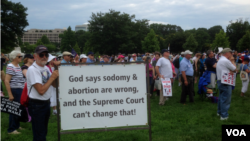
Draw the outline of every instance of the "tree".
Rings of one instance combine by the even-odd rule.
[[[57,47],[53,44],[44,44],[42,45],[46,46],[49,52],[50,53],[55,52],[56,48]]]
[[[143,25],[143,31],[138,32],[135,28],[136,25],[140,29],[138,25],[142,25],[146,22],[138,23],[140,22],[135,22],[135,16],[124,13],[118,12],[120,11],[111,10],[107,13],[101,13],[101,12],[96,14],[92,13],[91,20],[89,20],[89,27],[90,37],[88,41],[88,45],[87,49],[92,48],[94,49],[91,51],[97,52],[97,51],[101,54],[114,54],[120,52],[127,53],[131,53],[133,52],[135,48],[141,47],[141,45],[138,47],[138,44],[135,44],[135,40],[141,38],[137,38],[135,37],[139,34],[144,34],[144,29],[145,25]],[[138,40],[137,43],[139,42]]]
[[[80,50],[80,52],[84,52],[82,51],[85,50],[85,43],[89,40],[90,34],[90,32],[82,30],[80,30],[75,33],[75,37],[76,41],[79,46]]]
[[[198,44],[193,35],[192,33],[186,40],[186,41],[183,45],[183,49],[186,50],[190,50],[194,52],[197,50]]]
[[[168,24],[167,25],[154,23],[150,25],[150,29],[153,29],[157,35],[159,35],[163,37],[165,37],[165,36],[179,32],[183,32],[183,30],[180,26]]]
[[[44,35],[40,38],[42,39],[38,39],[35,45],[38,46],[38,45],[42,45],[46,46],[49,52],[55,52],[56,51],[56,47],[55,44],[51,43],[50,43],[48,39],[45,38],[48,38]]]
[[[72,47],[75,45],[76,41],[75,36],[75,32],[71,30],[71,29],[70,25],[67,30],[62,33],[64,34],[60,34],[59,37],[60,39],[61,37],[61,51],[71,51]]]
[[[198,44],[198,46],[197,51],[201,51],[202,52],[206,50],[207,48],[207,44],[211,43],[210,42],[210,37],[206,30],[203,28],[201,29],[200,27],[199,30],[198,28],[196,32],[196,36],[195,38]]]
[[[74,47],[73,48],[78,55],[80,55],[81,54],[80,49],[77,43],[76,43]]]
[[[41,41],[45,44],[50,44],[50,42],[47,36],[45,35],[44,34],[41,38]]]
[[[174,35],[168,37],[165,42],[170,44],[170,51],[173,52],[178,52],[178,53],[183,50],[183,47],[182,47],[184,43],[185,43],[187,38],[186,37],[184,33],[185,32],[179,32],[175,34],[172,34]],[[169,46],[164,47],[166,48]]]
[[[36,43],[36,45],[44,45],[44,44],[41,39],[38,39]]]
[[[208,34],[210,35],[210,39],[211,41],[215,39],[215,35],[221,31],[222,29],[224,31],[222,27],[223,26],[217,25],[216,26],[210,27],[208,30]]]
[[[151,52],[160,51],[159,43],[157,38],[153,29],[152,30],[151,28],[150,33],[148,33],[144,40],[143,42],[142,40],[142,50],[145,52]]]
[[[133,35],[131,39],[133,41],[131,41],[134,45],[131,46],[135,47],[129,51],[134,50],[131,52],[142,52],[142,48],[141,41],[144,40],[144,39],[150,31],[149,26],[149,20],[145,19],[141,19],[143,20],[135,20],[135,22],[132,22],[132,28],[131,26],[133,34]]]
[[[24,28],[28,26],[27,18],[26,18],[28,14],[26,13],[27,9],[27,8],[23,6],[19,1],[19,3],[15,3],[7,0],[2,0],[1,3],[1,40],[2,52],[8,52],[12,50],[15,46],[19,46],[17,42],[17,38],[15,37],[22,37],[25,31]]]
[[[230,43],[228,40],[228,37],[227,37],[225,32],[222,30],[217,34],[216,33],[215,38],[212,44],[212,46],[213,50],[218,47],[229,47]]]
[[[250,30],[250,25],[248,21],[244,21],[241,19],[237,20],[235,21],[237,22],[232,22],[231,20],[230,24],[227,27],[226,31],[228,38],[229,36],[230,46],[234,49],[236,49],[236,46],[239,40],[245,35],[247,30]]]
[[[247,49],[250,49],[250,31],[247,31],[245,35],[238,41],[237,45],[237,49],[239,49],[239,51],[243,51]]]

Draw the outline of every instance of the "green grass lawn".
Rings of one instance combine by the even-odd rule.
[[[173,89],[173,97],[168,100],[164,106],[158,106],[159,97],[155,97],[151,98],[151,108],[152,130],[152,137],[153,141],[220,141],[222,138],[222,130],[221,125],[225,124],[232,125],[246,124],[250,124],[250,94],[249,89],[246,95],[249,97],[244,98],[240,97],[240,93],[242,84],[239,78],[237,78],[236,88],[233,91],[231,105],[229,112],[229,119],[226,121],[221,121],[217,115],[217,104],[211,103],[211,101],[207,99],[205,101],[201,101],[198,94],[195,95],[195,102],[191,105],[188,101],[185,106],[179,103],[181,92],[181,87],[178,87],[178,83],[179,82],[175,81]],[[61,141],[75,141],[79,140],[92,141],[148,141],[148,130],[132,130],[130,131],[121,131],[101,132],[91,133],[71,134],[61,135]],[[25,130],[22,130],[20,135],[7,135],[8,121],[9,115],[5,113],[1,113],[1,141],[32,141],[32,129],[31,123],[21,123],[21,127],[25,128]],[[48,141],[57,141],[57,119],[55,115],[51,115],[49,122],[49,126],[47,138]],[[196,91],[198,89],[196,83],[195,87]],[[7,95],[5,87],[4,89],[5,94]]]

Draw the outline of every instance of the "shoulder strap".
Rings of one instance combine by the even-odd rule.
[[[33,84],[31,87],[28,95],[29,95],[33,86]]]
[[[242,68],[241,71],[243,71],[244,64],[242,64]]]
[[[31,87],[28,95],[29,95],[33,86],[33,84]],[[37,68],[34,64],[33,66],[36,68]]]

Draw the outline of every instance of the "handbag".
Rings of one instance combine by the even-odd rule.
[[[155,82],[154,87],[156,88],[154,89],[161,90],[161,80],[160,79],[156,79]]]
[[[240,74],[240,79],[243,81],[247,81],[248,79],[248,74],[245,70],[244,72],[243,69],[244,65],[242,63],[242,68]]]

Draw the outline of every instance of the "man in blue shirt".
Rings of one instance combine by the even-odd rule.
[[[190,61],[191,58],[193,53],[191,51],[187,50],[184,53],[185,56],[180,63],[180,71],[182,75],[181,74],[182,88],[181,98],[180,102],[185,105],[186,100],[186,96],[189,95],[189,100],[190,102],[194,102],[193,95],[194,97],[194,87],[193,83],[194,79],[193,78],[194,72],[193,67]]]
[[[63,63],[72,63],[70,61],[72,54],[70,52],[66,51],[64,51],[63,54],[63,61],[62,59],[61,63],[63,67]],[[66,65],[65,64],[65,66],[66,66]]]
[[[91,52],[88,52],[87,56],[88,56],[86,64],[87,63],[94,63],[94,53],[90,51]]]

